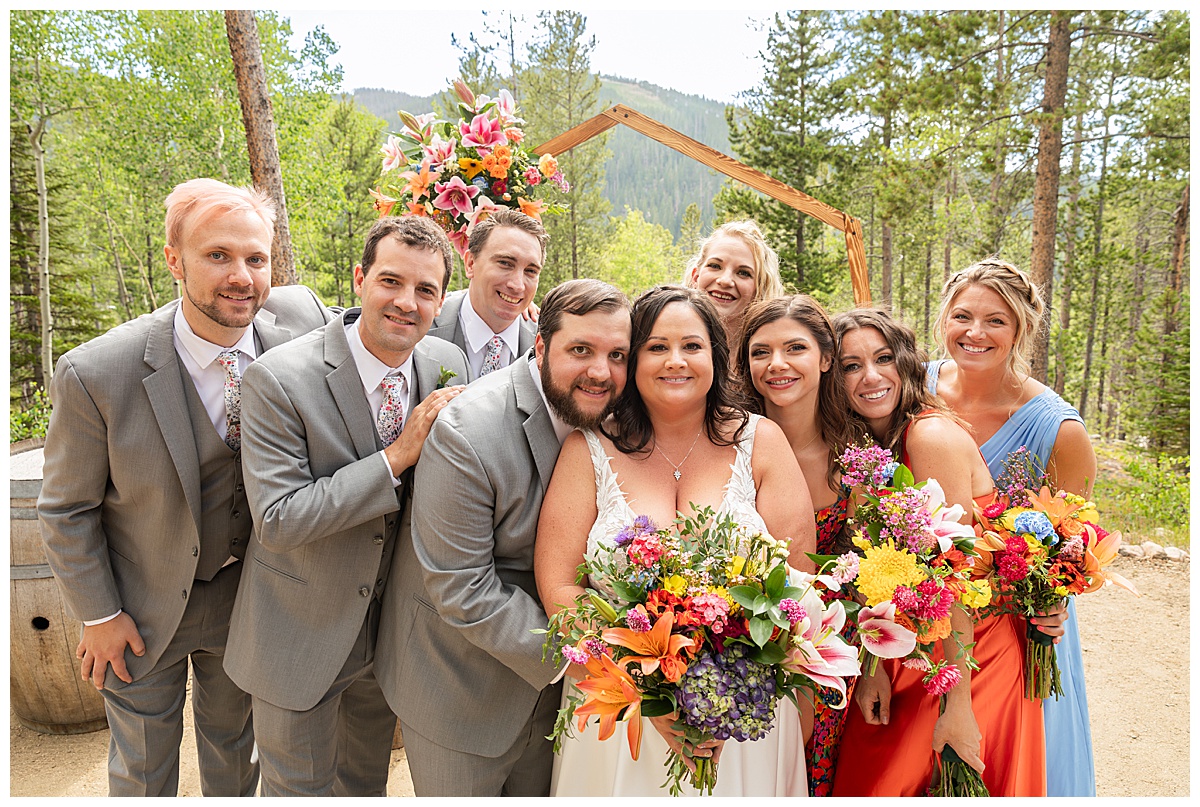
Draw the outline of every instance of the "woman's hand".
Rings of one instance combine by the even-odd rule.
[[[980,755],[981,735],[971,707],[969,697],[955,698],[951,696],[947,698],[946,710],[938,719],[934,727],[932,747],[939,755],[948,743],[962,760],[981,774],[985,767]]]
[[[1054,637],[1054,644],[1058,644],[1061,638],[1065,633],[1065,623],[1069,616],[1067,609],[1067,601],[1063,600],[1059,605],[1035,616],[1029,618],[1029,622],[1035,626],[1042,633]]]
[[[875,673],[870,676],[861,676],[854,689],[854,698],[860,709],[866,722],[871,725],[888,725],[890,718],[891,682],[881,660],[876,667]]]
[[[665,716],[649,718],[654,727],[663,737],[671,750],[677,754],[692,773],[696,771],[695,763],[692,757],[706,758],[710,756],[714,764],[718,762],[724,744],[723,740],[710,739],[694,745],[686,739],[684,731],[674,728],[674,724],[678,719],[678,715],[673,713]],[[685,752],[685,746],[690,747],[690,754]]]
[[[535,324],[538,323],[540,312],[540,307],[531,300],[528,306],[522,313],[522,318],[525,320]]]

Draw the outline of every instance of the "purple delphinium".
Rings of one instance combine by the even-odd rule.
[[[678,697],[679,710],[686,724],[711,734],[715,739],[758,740],[766,736],[773,724],[775,702],[778,696],[774,678],[769,667],[747,658],[748,646],[740,643],[726,644],[724,654],[703,653],[694,660],[679,682]]]
[[[632,541],[636,538],[650,535],[657,532],[657,528],[653,521],[647,516],[641,515],[636,517],[632,523],[621,528],[621,529],[614,538],[614,543],[618,546],[624,546]]]

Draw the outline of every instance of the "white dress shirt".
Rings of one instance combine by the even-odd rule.
[[[495,334],[490,327],[474,309],[471,304],[469,292],[466,292],[459,313],[459,318],[463,331],[467,348],[467,354],[473,378],[478,378],[486,357],[486,347],[494,335],[499,335],[503,343],[500,358],[500,367],[507,367],[519,351],[520,329],[520,316],[515,320],[502,332]]]
[[[377,422],[379,412],[385,396],[380,384],[386,376],[400,376],[403,380],[401,396],[404,404],[401,426],[409,419],[409,403],[412,387],[413,358],[411,352],[405,362],[398,368],[389,367],[372,354],[362,342],[359,330],[360,318],[344,327],[351,354],[353,358],[371,410],[373,422]],[[391,474],[391,466],[382,450],[378,455],[385,464],[394,486],[400,486],[400,479]]]

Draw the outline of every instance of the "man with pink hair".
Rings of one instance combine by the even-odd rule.
[[[117,327],[60,357],[50,387],[53,408],[45,445],[44,485],[37,505],[46,554],[69,614],[84,623],[78,649],[82,678],[91,680],[104,697],[110,730],[109,795],[176,795],[189,663],[192,671],[192,704],[203,795],[254,795],[260,773],[252,757],[251,699],[223,671],[226,636],[252,524],[241,469],[240,376],[265,351],[326,323],[331,316],[309,288],[295,286],[271,290],[270,260],[275,208],[267,195],[210,179],[194,179],[177,186],[167,198],[165,264],[182,289],[181,299]]]

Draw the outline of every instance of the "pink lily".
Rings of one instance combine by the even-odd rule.
[[[944,491],[935,479],[930,478],[922,489],[926,507],[931,514],[931,532],[937,539],[940,552],[946,552],[952,547],[954,538],[973,538],[975,534],[973,528],[960,522],[965,513],[963,507],[957,504],[947,507]]]
[[[458,176],[454,176],[448,182],[435,184],[435,190],[438,194],[433,201],[435,208],[456,211],[464,216],[470,215],[473,210],[472,200],[480,193],[479,188],[473,185],[468,185]]]
[[[462,145],[466,147],[483,148],[489,149],[502,145],[506,145],[508,141],[503,131],[503,127],[499,121],[489,119],[486,114],[479,114],[474,117],[469,125],[460,125],[460,131],[462,135]]]
[[[433,166],[438,167],[454,160],[457,140],[452,138],[448,141],[443,141],[439,135],[434,135],[430,143],[422,147],[423,152]]]
[[[406,158],[398,140],[394,135],[389,135],[386,143],[382,146],[380,150],[384,157],[382,161],[382,171],[387,172],[405,164]]]
[[[799,601],[807,615],[792,627],[792,634],[787,655],[782,663],[783,668],[790,672],[803,674],[816,683],[836,690],[843,696],[836,708],[844,708],[846,701],[846,688],[845,677],[860,675],[860,666],[857,651],[843,640],[839,633],[845,622],[844,605],[838,600],[826,606],[811,585]]]
[[[514,123],[523,123],[523,120],[515,117],[516,104],[515,100],[509,91],[502,88],[496,100],[496,105],[497,115],[501,122],[506,125]]]
[[[858,620],[859,636],[862,648],[879,658],[901,658],[908,655],[916,646],[917,634],[895,622],[895,605],[888,599],[873,607],[864,607],[859,611]]]
[[[465,259],[465,255],[467,251],[469,243],[469,237],[465,229],[461,230],[457,230],[447,233],[448,238],[460,256]]]
[[[501,205],[496,204],[491,198],[485,195],[482,195],[477,198],[477,203],[475,209],[467,216],[468,220],[468,230],[480,221],[485,220],[496,211],[503,209]]]

